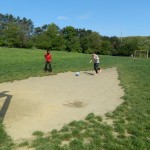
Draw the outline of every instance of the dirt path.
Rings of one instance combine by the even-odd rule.
[[[30,138],[33,132],[37,130],[40,130],[44,132],[47,132],[53,129],[60,129],[63,125],[68,123],[74,120],[80,120],[85,118],[88,114],[92,112],[98,115],[103,115],[109,111],[113,111],[116,107],[122,103],[122,101],[120,98],[124,93],[119,84],[118,76],[116,68],[110,68],[102,71],[99,75],[95,76],[93,71],[80,72],[80,76],[76,77],[74,72],[61,73],[57,75],[51,76],[31,78],[25,80],[19,81],[15,81],[12,83],[4,83],[0,84],[0,112],[3,117],[3,122],[9,135],[15,140]]]

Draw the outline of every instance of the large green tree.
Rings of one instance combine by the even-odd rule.
[[[53,23],[49,25],[45,25],[40,28],[41,27],[36,28],[34,32],[34,36],[36,37],[34,37],[35,45],[37,48],[46,49],[60,50],[64,48],[64,42],[63,37],[58,26],[55,24]]]
[[[88,49],[84,52],[89,53],[94,53],[92,52],[99,53],[100,55],[101,42],[101,38],[99,34],[100,33],[94,32],[92,32],[86,37]]]
[[[3,45],[7,45],[9,47],[20,47],[21,40],[20,36],[19,32],[20,34],[20,30],[17,24],[15,23],[9,22],[11,23],[7,23],[4,30],[3,31],[5,41],[4,42],[5,44]]]
[[[108,40],[102,40],[101,45],[100,54],[106,55],[110,55],[111,53],[112,46],[110,41]]]
[[[74,27],[70,26],[68,26],[64,28],[63,27],[62,32],[63,36],[65,41],[66,49],[68,52],[72,52],[70,51],[75,52],[81,52],[82,50],[80,45],[80,41],[77,31]]]
[[[16,18],[11,15],[4,15],[0,14],[0,44],[1,46],[16,47],[26,47],[24,48],[32,47],[32,36],[34,25],[33,27],[33,23],[29,18],[29,20],[25,18],[21,19],[18,17]]]

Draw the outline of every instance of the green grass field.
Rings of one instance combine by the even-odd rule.
[[[100,116],[95,116],[91,111],[91,114],[87,114],[86,120],[77,121],[73,121],[66,125],[59,131],[54,129],[48,133],[44,133],[41,131],[36,131],[33,133],[34,139],[32,140],[27,140],[20,143],[14,143],[7,133],[6,134],[5,129],[2,123],[0,123],[0,150],[6,150],[17,149],[17,147],[31,147],[37,150],[149,150],[150,146],[150,59],[133,59],[125,57],[101,56],[101,64],[102,68],[117,67],[119,78],[121,82],[121,86],[124,88],[125,94],[123,98],[124,99],[124,103],[118,107],[113,113],[107,113],[105,119]],[[44,56],[45,51],[39,50],[11,49],[4,48],[0,48],[0,83],[7,82],[15,80],[19,80],[27,78],[31,76],[42,76],[49,75],[49,73],[43,71],[44,63]],[[92,70],[93,68],[92,64],[88,63],[92,55],[75,53],[60,52],[52,51],[53,61],[52,65],[54,74],[61,72],[71,71]],[[112,122],[112,125],[106,122]]]

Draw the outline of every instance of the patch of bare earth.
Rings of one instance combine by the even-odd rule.
[[[63,125],[68,123],[74,120],[81,120],[85,118],[91,112],[97,115],[103,115],[108,112],[113,111],[116,107],[122,103],[122,97],[124,93],[123,89],[119,85],[118,75],[116,68],[111,68],[107,69],[104,69],[99,75],[95,76],[93,71],[86,71],[80,72],[80,76],[75,76],[74,72],[61,73],[57,75],[42,77],[30,78],[25,80],[19,81],[15,81],[12,83],[4,83],[0,84],[1,95],[0,98],[0,113],[3,118],[3,122],[9,135],[15,140],[18,140],[32,137],[32,133],[37,130],[40,130],[44,132],[47,132],[53,129],[60,129]]]

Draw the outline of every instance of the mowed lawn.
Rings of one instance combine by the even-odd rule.
[[[2,82],[6,82],[15,80],[19,80],[33,76],[42,76],[49,75],[49,73],[45,72],[44,69],[45,60],[44,59],[44,54],[47,52],[43,50],[34,50],[28,49],[30,50],[22,49],[16,49],[0,48],[0,83]],[[73,71],[77,71],[89,69],[92,69],[90,64],[89,63],[91,56],[77,53],[72,53],[64,52],[52,51],[51,53],[53,58],[52,62],[53,74],[59,73],[60,72]]]
[[[91,114],[87,114],[86,120],[77,121],[73,121],[66,125],[59,131],[54,129],[48,133],[44,133],[41,131],[35,131],[33,134],[34,138],[31,140],[25,140],[20,143],[16,143],[12,141],[11,137],[5,132],[5,129],[2,123],[0,123],[0,150],[6,150],[16,149],[19,147],[30,147],[34,148],[38,150],[108,150],[148,150],[150,147],[150,59],[134,59],[127,57],[100,56],[101,60],[101,64],[102,68],[117,67],[119,78],[121,82],[121,86],[124,88],[125,94],[123,98],[125,102],[121,105],[112,113],[111,112],[106,114],[105,118],[100,116],[95,116],[91,111]],[[43,71],[44,63],[44,55],[45,51],[37,49],[33,50],[0,48],[0,83],[5,82],[24,79],[33,76],[39,76],[52,75],[48,73]],[[89,70],[93,70],[93,65],[88,63],[92,55],[86,54],[72,53],[56,51],[52,51],[53,60],[52,64],[53,70],[53,74],[56,74],[60,72],[74,71]]]

